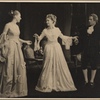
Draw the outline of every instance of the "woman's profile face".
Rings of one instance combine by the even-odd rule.
[[[54,24],[53,20],[50,19],[52,18],[46,18],[46,22],[47,26],[52,26]]]
[[[21,18],[21,14],[19,12],[16,16],[15,14],[15,17],[18,23],[20,22]]]

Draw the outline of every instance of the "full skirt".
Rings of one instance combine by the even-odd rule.
[[[71,75],[66,61],[63,54],[60,44],[57,42],[53,43],[47,43],[44,50],[44,59],[43,68],[39,78],[38,81],[36,88],[37,91],[46,92],[51,92],[52,90],[57,91],[73,91],[77,90],[75,86]]]
[[[0,97],[5,97],[3,98],[10,97],[19,97],[26,96],[27,94],[27,83],[26,72],[26,68],[24,60],[23,55],[19,41],[10,40],[6,42],[8,43],[5,49],[9,49],[8,50],[4,50],[8,52],[5,52],[5,58],[6,58],[5,62],[2,62],[1,70],[3,71],[1,71],[0,84]]]

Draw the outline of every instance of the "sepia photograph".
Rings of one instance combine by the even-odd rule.
[[[100,2],[65,2],[67,1],[59,2],[55,2],[51,1],[47,2],[37,1],[38,2],[15,1],[7,2],[2,1],[0,4],[0,99],[14,98],[40,100],[58,99],[73,100],[87,100],[85,99],[92,100],[100,100],[100,42]]]

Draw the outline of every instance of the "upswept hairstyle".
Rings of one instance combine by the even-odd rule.
[[[46,18],[50,18],[54,23],[55,25],[57,21],[57,17],[53,14],[48,14],[47,13]]]

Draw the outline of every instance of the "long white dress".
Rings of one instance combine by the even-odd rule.
[[[6,46],[1,47],[2,55],[0,56],[1,58],[3,54],[4,59],[2,63],[2,66],[1,65],[0,67],[2,67],[2,68],[0,80],[0,98],[2,97],[6,98],[7,97],[17,97],[26,96],[28,91],[27,88],[27,81],[26,72],[26,68],[24,60],[23,55],[21,48],[21,44],[19,40],[19,38],[20,32],[15,31],[17,30],[11,29],[10,29],[7,34],[8,34],[8,39],[6,44],[4,45]],[[0,39],[0,44],[1,42],[0,46],[2,45],[4,36],[6,34],[1,34]],[[0,62],[1,64],[1,59]]]
[[[66,61],[63,54],[62,49],[59,43],[58,42],[58,37],[62,38],[63,42],[65,42],[65,43],[67,47],[68,48],[69,48],[69,44],[72,44],[67,41],[68,40],[72,40],[72,38],[67,36],[64,36],[59,29],[59,28],[55,27],[57,28],[51,29],[44,29],[41,35],[39,36],[42,37],[46,36],[47,38],[47,42],[44,49],[44,59],[43,68],[39,78],[38,81],[37,85],[35,89],[38,91],[45,92],[51,92],[52,90],[57,91],[73,91],[77,90],[75,86],[72,78]]]

